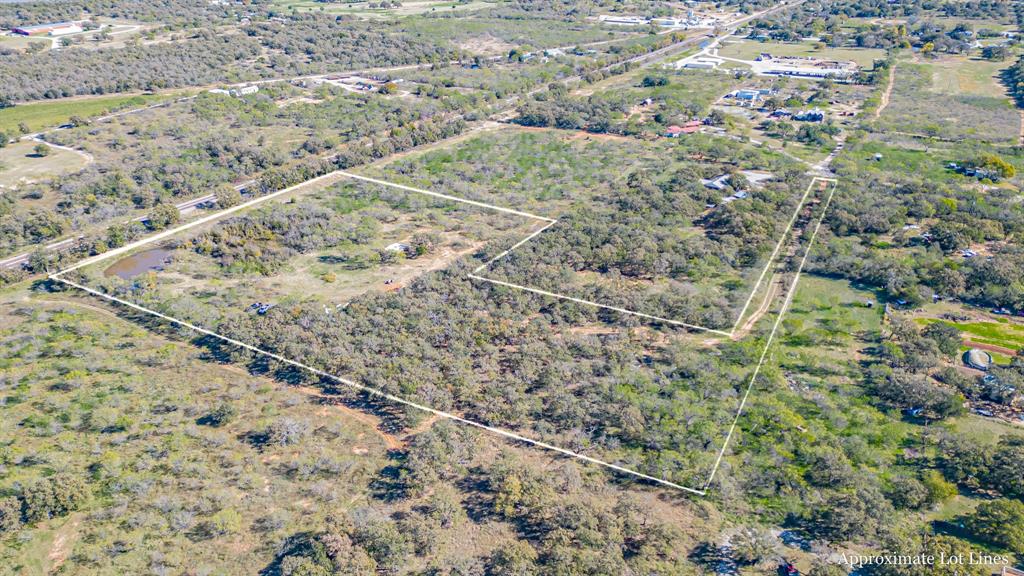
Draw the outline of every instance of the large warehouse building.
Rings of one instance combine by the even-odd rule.
[[[26,36],[38,36],[42,35],[57,36],[82,32],[83,28],[77,22],[61,22],[57,23],[52,23],[17,27],[12,30],[13,33]]]

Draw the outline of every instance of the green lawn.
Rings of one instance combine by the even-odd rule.
[[[100,115],[106,112],[122,108],[142,106],[180,95],[180,92],[154,95],[120,95],[102,96],[93,98],[67,99],[26,104],[0,109],[0,131],[11,135],[16,134],[20,123],[26,123],[31,131],[36,131],[62,124],[68,121],[73,114],[85,118]]]
[[[861,332],[873,332],[880,329],[883,309],[879,304],[869,308],[864,304],[869,301],[877,301],[877,297],[872,291],[854,288],[848,281],[825,278],[804,274],[800,279],[794,299],[786,321],[787,335],[796,335],[806,331],[831,333],[840,338],[846,335]]]
[[[753,60],[762,52],[769,53],[775,56],[797,56],[804,57],[811,56],[823,59],[840,60],[852,60],[862,67],[871,68],[875,59],[885,59],[886,53],[882,49],[830,48],[816,49],[816,43],[806,42],[796,43],[764,42],[745,40],[740,42],[731,42],[723,45],[719,52],[720,56],[746,60]]]
[[[946,165],[950,162],[963,160],[963,158],[941,149],[919,150],[891,146],[875,141],[864,141],[848,147],[838,162],[839,165],[852,161],[858,164],[857,171],[868,171],[889,174],[896,173],[915,174],[933,181],[966,180],[966,178],[946,169]],[[881,158],[877,161],[875,154],[880,154]]]
[[[1009,322],[972,322],[958,323],[935,319],[923,318],[917,321],[925,325],[937,322],[944,322],[958,328],[964,336],[975,342],[1003,347],[1011,349],[1024,349],[1024,326]]]

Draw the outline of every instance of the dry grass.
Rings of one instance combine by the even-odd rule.
[[[0,190],[17,189],[33,183],[79,170],[87,164],[85,158],[72,152],[51,147],[50,154],[44,157],[39,157],[34,154],[33,149],[36,143],[29,141],[20,141],[0,149]]]

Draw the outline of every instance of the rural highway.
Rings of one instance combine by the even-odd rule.
[[[186,214],[196,209],[200,205],[209,202],[213,202],[217,199],[213,193],[201,197],[190,199],[175,205],[181,214]],[[0,261],[0,268],[11,269],[9,268],[23,267],[28,263],[32,253],[26,252]],[[57,251],[69,248],[77,241],[85,237],[80,235],[61,240],[44,246],[45,251]],[[233,186],[241,193],[248,187],[255,183],[255,180],[250,180]],[[148,221],[148,216],[142,215],[126,222],[144,222]]]

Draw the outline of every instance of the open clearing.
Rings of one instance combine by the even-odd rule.
[[[36,156],[33,150],[37,143],[29,140],[22,140],[0,149],[0,190],[18,188],[46,179],[75,171],[86,165],[86,159],[81,155],[71,151],[50,146],[50,153],[44,157]]]
[[[773,42],[764,42],[748,40],[731,40],[723,44],[719,51],[720,56],[744,60],[753,61],[762,53],[768,53],[777,56],[812,57],[829,60],[845,60],[854,61],[863,68],[871,68],[875,60],[885,58],[885,51],[880,49],[834,48],[827,47],[823,44],[808,42],[791,43]]]
[[[181,96],[181,91],[172,93],[124,95],[89,97],[67,98],[58,101],[21,104],[8,108],[0,109],[0,131],[10,136],[18,133],[19,124],[24,123],[33,132],[57,126],[65,123],[73,116],[87,118],[122,108],[136,108]]]
[[[1001,82],[1000,73],[1012,64],[1012,60],[1000,61],[991,61],[980,58],[956,56],[957,57],[944,57],[930,63],[932,74],[932,92],[954,95],[965,94],[984,96],[990,96],[1003,94],[1007,91]]]
[[[920,62],[900,61],[895,76],[895,82],[889,104],[875,123],[877,131],[908,134],[958,141],[975,139],[995,143],[1016,143],[1020,138],[1020,117],[1002,86],[997,84],[991,67],[981,67],[984,72],[968,71],[965,59],[944,59],[935,62],[925,61]]]

